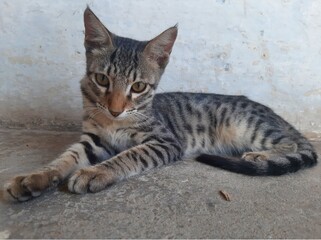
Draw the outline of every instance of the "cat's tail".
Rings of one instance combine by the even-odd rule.
[[[251,161],[240,158],[231,158],[213,155],[203,154],[196,158],[197,161],[205,164],[224,169],[229,171],[247,175],[256,176],[276,176],[285,174],[295,172],[303,168],[311,167],[317,164],[317,155],[313,149],[306,150],[308,149],[302,149],[294,153],[288,154],[281,156],[275,156],[270,159],[264,160],[255,160]]]

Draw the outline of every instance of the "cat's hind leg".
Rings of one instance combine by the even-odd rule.
[[[270,148],[264,148],[264,150],[260,150],[260,148],[255,148],[259,151],[245,152],[241,158],[237,158],[225,157],[213,155],[203,154],[196,158],[197,161],[234,172],[254,176],[276,176],[285,174],[295,172],[303,168],[311,167],[317,164],[317,159],[318,157],[313,147],[303,136],[295,141],[287,141],[287,139],[283,140],[282,143],[275,144]]]
[[[277,156],[280,156],[292,153],[296,153],[298,149],[298,145],[295,143],[284,143],[282,144],[276,144],[272,149],[268,150],[251,152],[247,152],[243,153],[242,158],[243,159],[249,161],[263,161],[268,160]]]

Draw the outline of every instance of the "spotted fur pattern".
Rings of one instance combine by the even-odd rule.
[[[85,41],[87,64],[87,72],[81,83],[84,109],[83,132],[79,142],[72,145],[59,157],[47,166],[32,173],[15,177],[5,185],[7,199],[22,201],[38,196],[48,188],[56,186],[69,176],[68,187],[70,191],[76,193],[97,192],[116,182],[128,177],[187,158],[197,158],[198,161],[239,173],[251,175],[280,175],[315,165],[317,161],[317,156],[312,146],[297,130],[267,107],[242,96],[234,96],[193,93],[172,93],[154,94],[168,61],[177,33],[177,26],[170,28],[152,40],[143,42],[116,36],[105,27],[88,7],[84,13],[85,29]],[[135,83],[141,83],[134,88]]]

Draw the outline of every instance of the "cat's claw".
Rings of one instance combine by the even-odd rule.
[[[69,180],[68,184],[68,188],[71,192],[75,193],[82,194],[89,192],[98,192],[104,189],[115,181],[114,176],[111,171],[106,171],[105,169],[101,169],[98,167],[95,166],[86,168],[76,171],[75,173]]]
[[[48,170],[21,176],[17,176],[13,178],[8,182],[4,186],[4,198],[8,201],[26,201],[34,197],[40,196],[42,192],[50,187],[58,185],[60,177],[57,171],[53,170]]]

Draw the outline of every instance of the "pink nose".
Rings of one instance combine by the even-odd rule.
[[[122,112],[116,112],[109,109],[109,111],[111,114],[112,115],[115,117],[119,116]]]

